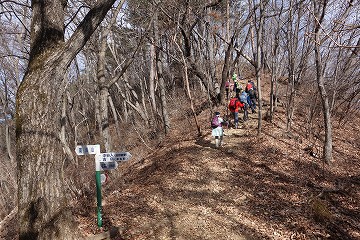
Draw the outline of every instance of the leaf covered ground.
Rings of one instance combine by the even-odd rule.
[[[257,114],[250,114],[250,120],[242,124],[240,129],[225,129],[224,145],[216,150],[209,128],[209,112],[205,111],[198,116],[202,125],[203,133],[201,137],[196,136],[196,126],[190,124],[185,132],[182,127],[176,128],[154,151],[144,154],[145,150],[133,151],[133,159],[123,164],[109,176],[109,180],[103,187],[103,216],[104,226],[100,230],[96,225],[96,199],[78,202],[82,207],[78,208],[77,219],[84,236],[90,236],[115,228],[117,232],[112,239],[237,239],[360,239],[360,190],[359,121],[355,119],[342,127],[334,128],[334,162],[330,165],[325,165],[321,159],[320,145],[316,143],[311,153],[307,148],[312,143],[305,138],[301,124],[293,127],[292,133],[285,132],[285,122],[279,117],[272,122],[263,121],[261,137],[257,137]],[[283,116],[280,111],[277,116]]]

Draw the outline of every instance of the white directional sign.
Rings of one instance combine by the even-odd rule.
[[[128,152],[117,152],[119,153],[114,152],[111,152],[107,153],[99,153],[95,155],[95,159],[96,171],[100,171],[107,170],[116,169],[118,165],[117,161],[126,161],[130,159],[131,158],[131,154]]]
[[[100,153],[100,145],[78,145],[75,150],[76,154],[79,155],[98,154]]]
[[[117,161],[126,161],[130,159],[131,158],[131,154],[128,152],[117,152],[119,153],[114,152],[111,152],[107,153],[101,153],[96,155],[96,157],[100,162]]]

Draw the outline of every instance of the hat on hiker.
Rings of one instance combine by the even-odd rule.
[[[234,73],[232,77],[233,80],[236,80],[237,76],[238,75]]]
[[[215,112],[216,117],[217,116],[220,116],[220,112]]]

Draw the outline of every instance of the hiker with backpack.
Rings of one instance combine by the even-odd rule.
[[[248,119],[248,115],[249,101],[249,99],[250,101],[249,96],[246,92],[247,91],[243,91],[239,97],[240,102],[244,105],[243,108],[244,112],[243,121],[249,120]]]
[[[235,97],[230,99],[229,106],[228,105],[229,110],[233,113],[235,129],[239,128],[238,127],[239,117],[238,119],[239,110],[244,107],[244,104],[241,103],[239,99],[239,94],[235,94],[237,95]]]
[[[248,83],[246,85],[245,90],[248,94],[249,96],[249,100],[248,102],[249,104],[250,109],[251,107],[252,113],[256,113],[256,108],[257,94],[257,90],[255,86],[255,84],[252,80],[248,80]]]
[[[220,147],[222,143],[224,132],[223,134],[223,130],[222,126],[224,123],[223,117],[222,119],[220,116],[220,112],[215,112],[214,116],[212,119],[211,124],[212,132],[212,136],[215,137],[215,144],[216,148]]]
[[[256,105],[257,97],[257,93],[253,88],[251,89],[250,89],[248,93],[249,97],[249,105],[252,111],[252,113],[256,113]]]
[[[250,79],[249,79],[247,84],[246,85],[245,90],[248,94],[250,90],[253,89],[256,93],[257,88],[256,90],[255,83]]]

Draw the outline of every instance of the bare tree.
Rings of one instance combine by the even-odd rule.
[[[262,129],[262,98],[261,79],[261,75],[260,75],[262,67],[262,53],[263,33],[265,13],[265,6],[268,1],[261,0],[257,2],[253,0],[253,4],[249,3],[249,9],[252,5],[252,9],[254,12],[253,17],[254,23],[253,21],[252,25],[255,30],[256,34],[256,42],[253,36],[251,39],[253,43],[252,46],[255,65],[255,74],[257,82],[258,109],[258,137],[261,133]]]
[[[324,160],[329,164],[332,160],[332,130],[330,110],[329,99],[325,88],[324,73],[324,69],[320,49],[321,39],[320,35],[321,25],[324,19],[326,8],[328,1],[324,0],[320,1],[320,2],[313,0],[314,14],[314,23],[315,45],[314,49],[315,53],[316,73],[316,78],[322,102],[324,116],[325,134],[325,139],[324,143],[323,154]]]

